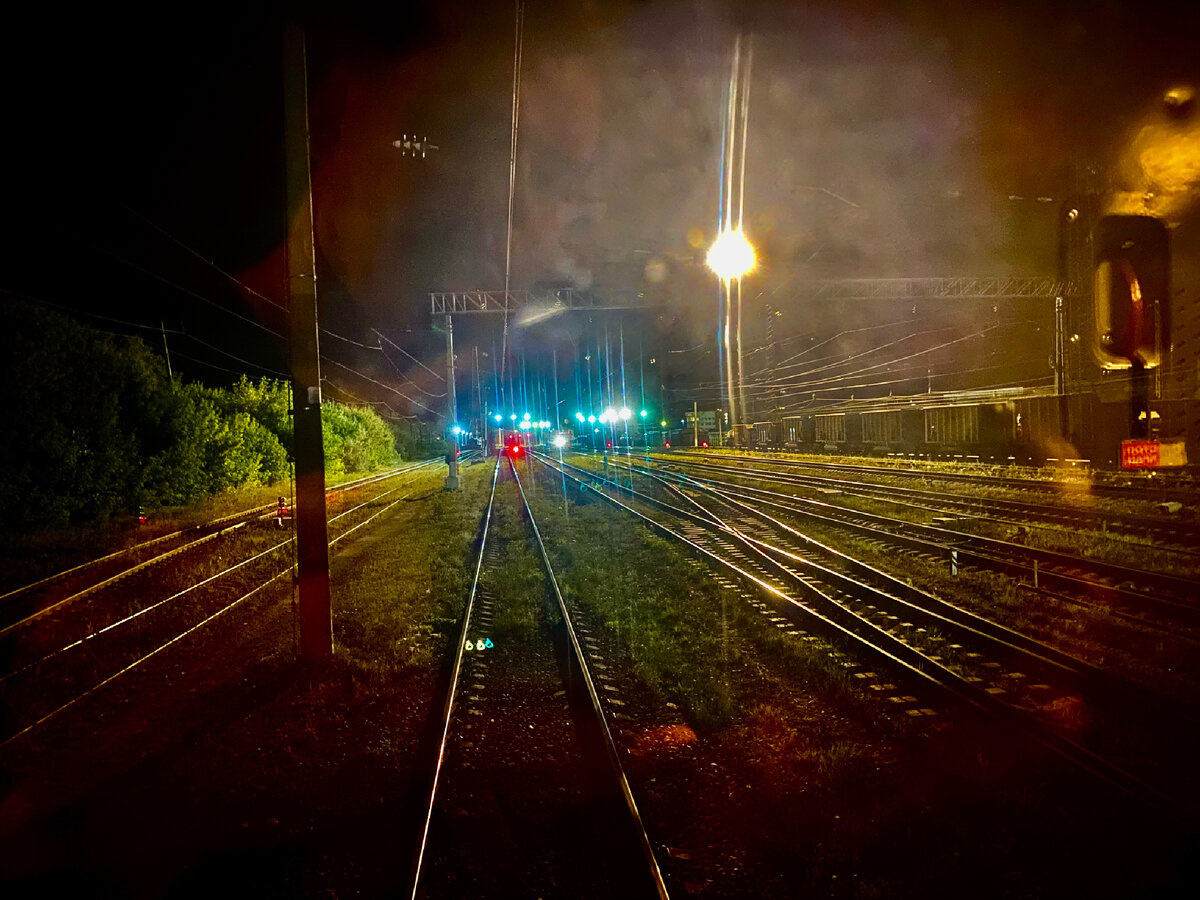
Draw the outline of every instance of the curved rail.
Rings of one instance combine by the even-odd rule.
[[[1171,807],[1170,799],[1143,780],[1087,748],[1058,733],[1023,711],[1009,706],[935,659],[907,644],[847,608],[803,576],[789,569],[767,551],[763,541],[757,541],[714,515],[703,516],[692,511],[680,509],[621,484],[607,480],[600,474],[563,463],[560,469],[554,459],[538,455],[539,462],[586,487],[587,480],[598,481],[655,508],[697,524],[709,531],[716,530],[745,547],[753,557],[774,571],[780,581],[794,585],[813,601],[805,603],[723,556],[599,489],[595,493],[658,531],[749,580],[828,633],[908,673],[941,692],[956,704],[1015,730],[1093,776],[1129,794],[1159,805]],[[858,599],[887,599],[878,589],[864,584],[851,584],[835,572],[829,579]],[[565,473],[566,468],[574,469],[581,477]],[[809,572],[822,568],[810,563]]]

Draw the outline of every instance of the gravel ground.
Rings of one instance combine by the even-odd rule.
[[[293,661],[291,599],[285,588],[263,595],[82,703],[74,713],[0,749],[0,886],[5,897],[378,897],[399,894],[408,878],[423,738],[436,706],[436,667],[416,665],[367,673],[346,663],[309,671]],[[1194,825],[1172,825],[1048,761],[961,729],[920,731],[891,728],[868,703],[847,703],[810,689],[765,659],[729,672],[742,702],[731,726],[699,733],[667,698],[646,690],[625,663],[623,645],[604,621],[585,621],[594,650],[607,660],[632,782],[674,897],[1040,897],[1067,898],[1192,897],[1196,888]],[[480,765],[512,774],[501,792],[491,786],[487,804],[513,827],[522,821],[504,794],[538,800],[522,815],[575,825],[585,806],[557,798],[531,759],[555,734],[535,718],[529,745],[484,752],[482,739],[473,750]],[[410,544],[415,518],[398,512],[334,558],[335,583],[349,581],[381,546]],[[526,882],[524,872],[470,864],[490,877],[471,883],[468,896],[576,896],[555,878]],[[488,683],[488,709],[514,718],[564,702],[534,685]],[[506,860],[505,848],[530,853],[515,830],[483,859]],[[569,849],[551,856],[543,872],[572,863]],[[435,631],[430,659],[438,660],[445,641]]]

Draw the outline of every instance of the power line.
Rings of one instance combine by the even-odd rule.
[[[400,396],[407,400],[411,403],[424,409],[432,414],[436,414],[436,412],[423,404],[419,401],[388,385],[354,369],[323,355],[320,358],[324,361],[337,366]]]
[[[220,348],[203,340],[188,332],[179,332],[180,334],[216,352],[242,363],[276,376],[285,381],[288,381],[288,375],[266,366],[252,362]]]
[[[382,351],[382,345],[367,345],[335,333],[323,326],[320,326],[320,331],[325,334],[332,337],[345,342],[365,349]]]
[[[244,376],[246,372],[235,370],[193,357],[181,351],[175,350],[174,355],[198,364],[217,370],[240,376]]]
[[[284,336],[260,323],[225,307],[201,295],[131,261],[108,249],[91,244],[86,245],[144,274],[221,311],[253,326],[281,340],[286,340]]]
[[[140,219],[186,251],[211,267],[216,271],[252,295],[287,313],[289,309],[284,305],[267,297],[244,283],[211,260],[207,258],[140,212],[122,203],[123,208]]]
[[[441,381],[445,382],[445,378],[432,369],[427,366],[414,356],[376,329],[370,329],[379,336],[384,341],[393,347],[425,369]]]
[[[850,372],[832,376],[814,381],[796,381],[791,379],[805,377],[832,369],[873,352],[873,350],[848,357],[844,362],[821,367],[795,376],[787,376],[783,379],[755,383],[751,386],[757,389],[783,387],[809,387],[852,378],[886,367],[909,361],[963,342],[982,337],[998,328],[1024,325],[1024,322],[997,323],[980,331],[966,335],[902,356],[863,367]],[[883,345],[880,349],[902,342],[898,341]],[[917,335],[911,335],[902,340],[907,340]]]
[[[441,398],[446,397],[447,392],[436,394],[425,390],[418,384],[406,375],[387,355],[381,348],[380,352],[384,359],[391,365],[395,372],[401,376],[405,381],[421,392],[432,398]]]
[[[169,334],[183,334],[184,332],[174,329],[165,329],[160,326],[156,326],[119,319],[85,310],[73,308],[25,293],[5,288],[0,288],[0,293],[41,305],[64,311],[73,315],[81,315],[138,329],[153,331],[156,335],[165,332]],[[104,332],[111,334],[118,334],[115,332]]]

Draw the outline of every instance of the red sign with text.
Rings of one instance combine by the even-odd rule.
[[[1128,440],[1121,443],[1121,468],[1151,468],[1159,466],[1159,442],[1152,440]]]
[[[1186,465],[1186,450],[1183,441],[1173,441],[1165,442],[1154,440],[1128,440],[1121,443],[1121,467],[1126,469],[1143,468],[1151,468]]]

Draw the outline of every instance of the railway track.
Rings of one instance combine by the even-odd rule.
[[[1075,477],[1067,480],[1059,479],[1048,480],[1040,476],[1041,470],[1031,469],[1031,477],[1013,477],[979,473],[947,471],[944,467],[899,465],[883,466],[799,459],[776,456],[727,454],[706,454],[673,448],[670,456],[696,456],[712,459],[716,457],[744,462],[761,462],[769,458],[774,464],[790,468],[811,469],[923,480],[938,480],[1038,492],[1057,491],[1066,486],[1086,483],[1088,493],[1095,496],[1151,502],[1174,501],[1194,504],[1198,498],[1196,488],[1189,477],[1176,486],[1169,476],[1125,476],[1125,483],[1118,483],[1107,473],[1088,471],[1085,479],[1083,470],[1069,470]]]
[[[0,637],[29,623],[135,576],[196,551],[253,523],[270,521],[277,516],[277,504],[267,504],[244,510],[153,538],[53,574],[0,595]],[[348,494],[438,464],[438,460],[429,460],[351,481],[326,489],[327,499]],[[284,498],[290,508],[291,498]]]
[[[880,571],[804,538],[798,531],[700,485],[683,487],[659,480],[655,496],[593,472],[539,456],[540,461],[635,516],[751,585],[750,601],[789,635],[799,640],[823,639],[834,645],[842,665],[869,690],[886,694],[899,712],[912,717],[938,716],[942,709],[965,715],[1005,732],[1018,733],[1084,771],[1152,804],[1171,805],[1165,797],[1186,782],[1189,796],[1198,789],[1183,753],[1166,767],[1159,743],[1165,730],[1179,743],[1180,734],[1195,734],[1194,724],[1156,699],[1046,645],[951,606]],[[1162,775],[1158,768],[1170,768],[1177,780],[1153,787],[1147,775]],[[1123,725],[1114,728],[1110,719],[1119,714]]]
[[[528,895],[586,897],[668,897],[667,889],[628,782],[608,721],[608,700],[602,699],[604,676],[591,671],[581,635],[574,626],[514,465],[503,455],[497,459],[471,590],[464,608],[440,717],[409,892],[411,897]],[[535,543],[545,579],[544,590],[505,591],[501,568],[512,542],[527,539]],[[525,535],[498,527],[497,486],[518,498]],[[515,639],[498,624],[503,617],[537,621],[531,640]]]
[[[945,525],[922,525],[908,520],[855,510],[827,502],[716,479],[694,479],[676,472],[675,479],[755,498],[758,504],[792,516],[853,531],[868,540],[891,544],[951,565],[995,571],[1088,604],[1103,604],[1117,615],[1174,632],[1200,628],[1200,582],[1171,574],[1117,565],[959,531]]]
[[[68,606],[63,603],[7,626],[0,635],[0,746],[16,739],[74,707],[77,703],[134,669],[292,573],[291,536],[261,521],[257,527],[240,526],[238,546],[221,546],[229,560],[209,551],[218,545],[206,543],[190,555],[170,554],[175,563],[167,573],[143,580],[146,570],[138,564],[138,574],[118,584],[112,580]],[[426,463],[355,482],[353,489],[386,486],[329,518],[332,547],[367,525],[406,498],[407,480],[387,488],[385,483],[402,475],[411,475],[435,463]]]
[[[1102,532],[1109,536],[1149,537],[1155,541],[1156,548],[1200,560],[1200,525],[1166,515],[1150,516],[1079,508],[1060,499],[1058,503],[1039,503],[984,497],[976,497],[854,480],[801,474],[763,467],[735,466],[721,463],[718,457],[709,461],[689,459],[684,463],[690,471],[733,474],[733,477],[814,488],[821,491],[841,493],[905,505],[921,511],[949,513],[954,516],[984,519],[1002,524],[1043,524]]]

